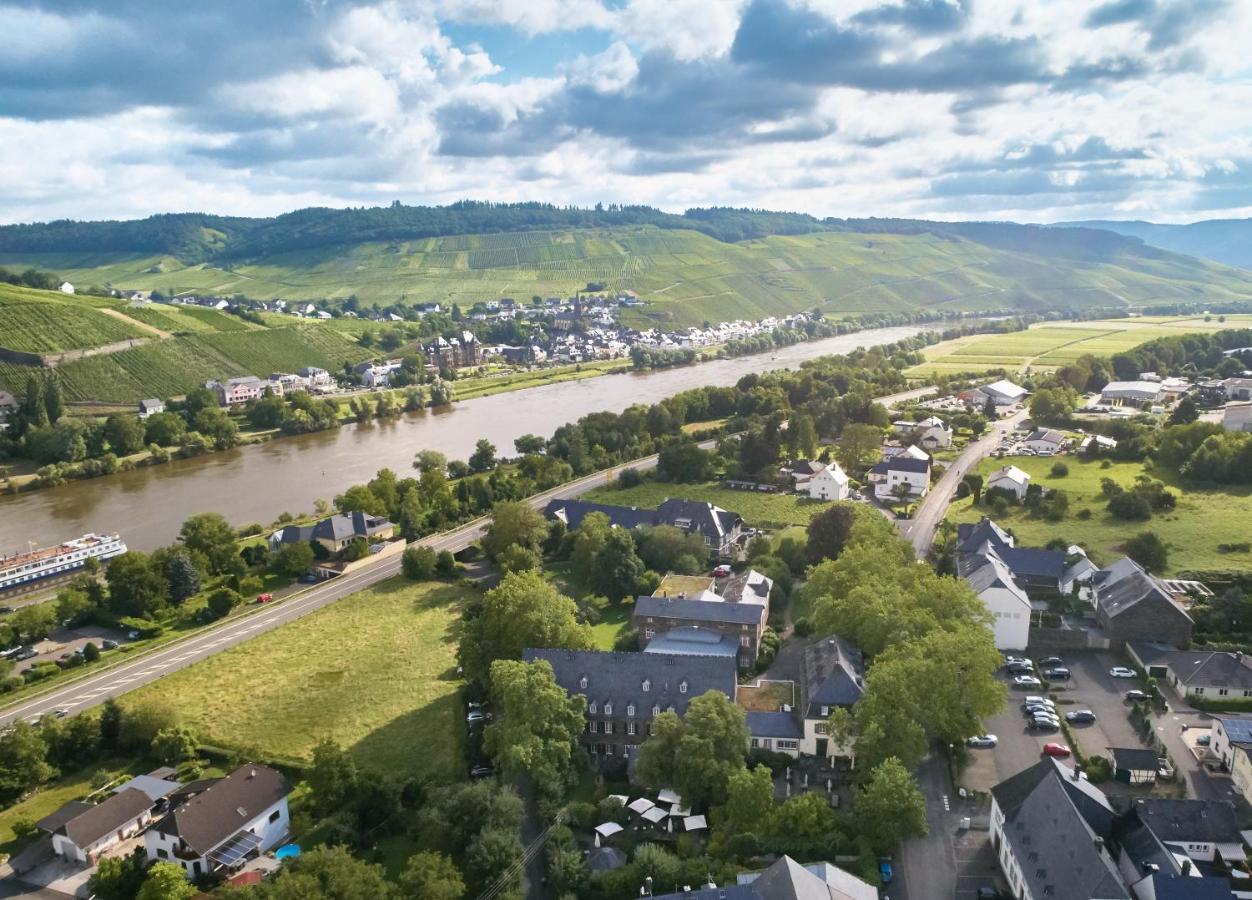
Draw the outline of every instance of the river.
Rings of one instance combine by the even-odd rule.
[[[745,375],[792,367],[805,360],[896,341],[927,330],[927,325],[876,329],[799,344],[765,353],[645,373],[630,372],[542,386],[465,401],[438,411],[429,410],[313,434],[277,439],[266,443],[67,484],[0,499],[0,555],[25,550],[29,540],[42,547],[86,532],[119,531],[132,549],[148,550],[173,541],[184,518],[199,512],[218,511],[233,523],[271,522],[283,512],[310,512],[318,498],[329,501],[349,486],[369,480],[379,468],[388,467],[405,477],[418,450],[434,449],[453,459],[467,459],[478,439],[486,436],[504,456],[514,454],[513,439],[529,432],[549,436],[559,426],[596,411],[620,411],[635,403],[650,404],[682,391],[706,385],[732,385]]]

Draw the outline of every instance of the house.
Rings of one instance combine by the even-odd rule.
[[[986,399],[990,398],[995,406],[1010,406],[1020,402],[1030,393],[1013,382],[1006,380],[999,380],[976,389],[970,392],[975,405],[985,405]]]
[[[911,438],[921,447],[931,450],[948,448],[952,445],[953,432],[952,428],[940,418],[933,415],[919,421],[902,420],[893,422],[893,426],[897,433],[907,438]]]
[[[984,552],[961,555],[958,559],[958,572],[983,603],[993,618],[992,626],[996,648],[1002,650],[1024,650],[1028,643],[1032,609],[1031,600],[993,548]]]
[[[1035,429],[1024,440],[1024,446],[1037,454],[1048,455],[1054,455],[1062,449],[1065,441],[1064,434],[1054,429]]]
[[[577,500],[559,499],[550,501],[543,512],[547,518],[560,520],[571,530],[577,529],[585,516],[594,513],[603,513],[614,527],[631,528],[660,525],[670,525],[686,532],[700,535],[712,555],[729,556],[742,535],[742,518],[736,513],[729,512],[710,503],[667,498],[656,510],[633,507],[623,507]]]
[[[846,500],[850,495],[851,491],[848,476],[837,463],[830,463],[823,467],[809,478],[807,482],[799,482],[798,489],[805,489],[810,499],[839,501]]]
[[[1217,857],[1242,863],[1242,840],[1236,825],[1233,844],[1220,844],[1230,839],[1229,826],[1234,824],[1233,809],[1226,803],[1205,801],[1141,799],[1114,824],[1113,839],[1119,852],[1119,869],[1136,897],[1157,900],[1234,900],[1232,880],[1203,872],[1213,872],[1212,863]]]
[[[1193,621],[1174,595],[1161,580],[1151,575],[1131,559],[1125,557],[1117,562],[1096,572],[1091,580],[1095,594],[1096,620],[1110,642],[1110,648],[1117,650],[1132,641],[1158,641],[1185,648],[1190,642]]]
[[[1141,798],[1136,800],[1131,814],[1134,820],[1150,831],[1160,843],[1184,848],[1188,857],[1193,860],[1210,863],[1220,860],[1228,864],[1245,862],[1246,857],[1239,819],[1232,802],[1221,800],[1174,799],[1170,798]]]
[[[749,731],[749,747],[770,752],[783,753],[797,759],[804,736],[804,728],[794,711],[756,711],[750,710],[745,714]]]
[[[1245,401],[1252,400],[1252,378],[1240,377],[1232,377],[1225,380],[1224,385],[1225,399],[1233,401]]]
[[[1222,425],[1226,431],[1252,432],[1252,400],[1227,403],[1223,411]]]
[[[265,392],[266,387],[265,383],[255,376],[238,376],[227,379],[225,383],[216,380],[206,382],[204,386],[217,394],[220,405],[226,407],[239,405],[258,398]]]
[[[709,589],[692,595],[638,597],[632,612],[631,625],[641,643],[648,642],[648,652],[675,652],[664,649],[675,642],[685,642],[686,652],[696,652],[693,641],[702,653],[721,652],[707,639],[694,637],[691,628],[710,635],[717,635],[723,648],[727,639],[734,648],[739,667],[750,668],[756,661],[769,614],[769,595],[773,581],[751,570],[728,580],[720,595]],[[657,638],[663,641],[653,646]]]
[[[1101,402],[1107,405],[1116,406],[1131,404],[1155,403],[1161,393],[1161,385],[1157,382],[1138,380],[1140,381],[1117,381],[1109,382],[1101,391]]]
[[[998,488],[1003,491],[1007,491],[1019,500],[1026,499],[1026,489],[1030,487],[1030,474],[1014,466],[1006,466],[995,471],[987,479],[987,490]]]
[[[581,741],[593,757],[625,759],[635,755],[637,748],[651,733],[652,721],[663,712],[670,711],[683,716],[691,700],[709,691],[718,691],[734,699],[737,683],[737,667],[732,659],[710,656],[548,649],[525,649],[522,657],[527,663],[541,658],[552,666],[556,682],[570,694],[586,697],[587,726]]]
[[[868,481],[873,484],[875,497],[880,500],[913,500],[923,498],[929,490],[930,472],[930,458],[924,460],[916,459],[906,455],[893,458],[879,463],[870,469],[867,475]]]
[[[1169,685],[1180,699],[1252,698],[1252,660],[1241,653],[1209,650],[1179,650],[1172,648],[1151,652],[1162,645],[1137,643],[1129,645],[1130,652],[1148,672]]]
[[[763,871],[742,873],[737,876],[737,883],[719,888],[712,882],[695,889],[685,889],[680,893],[656,895],[656,900],[877,900],[878,890],[862,880],[826,862],[802,865],[785,854]]]
[[[142,832],[151,820],[151,811],[154,801],[144,792],[135,788],[125,788],[97,805],[74,800],[36,823],[36,827],[50,835],[54,854],[65,860],[94,865],[102,853],[125,840]]]
[[[828,635],[804,647],[799,709],[802,715],[803,735],[799,749],[803,755],[855,761],[854,748],[829,738],[828,719],[836,708],[850,709],[863,695],[865,668],[860,650],[839,635]]]
[[[282,774],[264,765],[247,763],[225,777],[195,783],[170,797],[167,812],[144,835],[145,853],[150,862],[161,860],[180,866],[189,878],[235,868],[246,860],[258,857],[279,844],[289,834],[289,816],[287,800],[291,788]]]
[[[353,372],[363,385],[367,387],[385,387],[389,385],[391,375],[401,367],[400,360],[390,360],[383,363],[377,363],[365,362],[358,364],[353,368]]]
[[[138,408],[138,415],[140,419],[145,419],[156,414],[166,412],[166,407],[164,402],[158,399],[153,398],[139,401]]]
[[[1116,816],[1105,795],[1075,770],[1052,758],[1047,758],[992,787],[991,844],[1012,896],[1024,900],[1083,898],[1087,900],[1129,900],[1132,896],[1108,845]]]
[[[303,367],[296,370],[296,374],[305,381],[306,384],[313,388],[323,387],[328,386],[333,384],[333,379],[327,370],[317,367]]]
[[[1154,784],[1160,764],[1155,751],[1143,748],[1117,748],[1109,747],[1108,758],[1112,768],[1115,780],[1130,784]]]
[[[1232,782],[1241,797],[1248,803],[1252,803],[1252,743],[1239,742],[1232,745],[1230,749],[1230,755],[1231,759],[1230,768]]]
[[[71,295],[75,294],[75,287],[69,282],[67,281],[60,284],[58,290],[65,294]]]
[[[1101,435],[1089,435],[1084,438],[1079,447],[1080,452],[1091,453],[1094,444],[1094,450],[1102,452],[1109,452],[1117,448],[1117,440],[1110,438]]]
[[[1232,769],[1236,750],[1252,751],[1252,717],[1231,715],[1214,715],[1209,749],[1211,754],[1218,759],[1224,768]]]
[[[304,542],[314,542],[321,545],[332,555],[340,552],[358,538],[373,542],[386,541],[394,535],[395,525],[383,518],[374,516],[358,511],[344,514],[335,514],[310,525],[288,525],[270,535],[269,544],[272,552],[277,552],[283,545]]]
[[[1070,594],[1075,585],[1090,582],[1096,569],[1080,546],[1072,545],[1064,551],[1041,548],[1016,547],[1014,538],[988,517],[984,517],[976,524],[963,523],[957,526],[956,558],[958,573],[963,577],[982,566],[988,557],[994,557],[1007,571],[1016,585],[1027,594],[1043,594],[1047,600],[1054,594]]]
[[[818,461],[806,460],[792,460],[780,468],[780,475],[791,479],[797,486],[798,491],[801,483],[806,481],[823,469],[824,464]]]

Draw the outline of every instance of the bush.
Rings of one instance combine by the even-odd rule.
[[[1225,554],[1232,553],[1241,553],[1252,552],[1252,543],[1248,542],[1237,542],[1235,543],[1225,543],[1219,544],[1217,548],[1218,552]]]
[[[1111,497],[1108,502],[1109,512],[1116,518],[1128,521],[1143,521],[1151,518],[1152,508],[1148,499],[1136,491],[1124,491]]]
[[[1069,469],[1067,464],[1063,462],[1057,462],[1052,465],[1050,472],[1052,477],[1066,477],[1069,473]]]
[[[634,468],[626,468],[619,473],[616,479],[616,486],[620,489],[626,489],[639,486],[644,483],[645,479],[643,474],[638,470]]]
[[[438,555],[432,548],[420,546],[410,546],[402,554],[402,571],[405,576],[413,580],[429,580],[434,577],[438,566]]]
[[[807,618],[799,618],[794,623],[794,632],[797,637],[808,637],[813,633],[814,627],[812,622]]]
[[[450,551],[445,550],[439,552],[437,556],[436,567],[436,573],[441,577],[450,577],[455,574],[457,567],[456,559]]]
[[[1083,508],[1077,512],[1077,518],[1081,520],[1090,520],[1092,513],[1091,509],[1087,508]]]
[[[1124,549],[1127,555],[1150,572],[1158,573],[1168,566],[1168,551],[1166,545],[1155,532],[1143,532],[1126,542]]]
[[[1086,771],[1089,782],[1093,784],[1099,784],[1109,781],[1113,775],[1110,764],[1107,758],[1102,756],[1087,757]]]

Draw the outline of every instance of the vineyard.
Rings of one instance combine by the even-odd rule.
[[[134,338],[150,337],[148,333],[92,306],[57,294],[0,284],[0,347],[31,353],[53,353],[58,351],[87,348]]]
[[[125,315],[167,332],[178,335],[248,330],[251,326],[241,318],[210,309],[191,306],[147,305],[126,306]]]

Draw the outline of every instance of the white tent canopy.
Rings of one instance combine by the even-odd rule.
[[[669,788],[664,788],[659,791],[658,796],[658,803],[681,804],[682,800],[681,796],[676,792]]]
[[[629,804],[627,808],[636,813],[641,815],[655,806],[651,801],[644,797],[640,797]]]
[[[692,816],[688,817],[683,820],[684,828],[688,832],[696,830],[702,830],[707,828],[705,816],[701,815],[697,816]]]
[[[595,827],[595,832],[602,837],[607,838],[623,831],[623,827],[617,823],[609,821]]]
[[[671,808],[669,816],[685,818],[691,816],[691,811],[690,807],[686,807],[676,804]]]
[[[659,807],[655,806],[642,813],[642,818],[653,823],[658,823],[667,818],[667,813]]]

